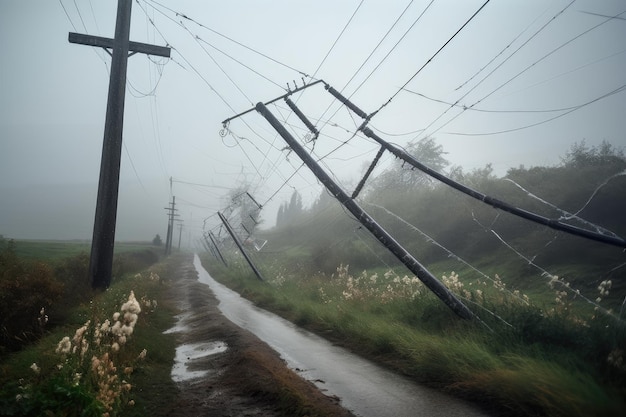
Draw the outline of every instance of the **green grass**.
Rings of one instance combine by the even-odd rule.
[[[299,275],[277,280],[272,271],[264,271],[269,283],[257,281],[245,266],[231,262],[229,269],[204,259],[213,276],[262,307],[272,310],[288,319],[356,352],[388,366],[418,381],[475,401],[491,411],[508,415],[585,416],[617,416],[626,413],[626,367],[607,364],[607,359],[611,352],[623,352],[626,347],[626,333],[612,319],[584,316],[585,324],[575,320],[577,314],[587,314],[586,310],[565,309],[553,300],[548,306],[554,312],[547,314],[542,306],[526,305],[492,288],[486,291],[484,306],[514,326],[508,325],[488,314],[480,315],[491,330],[479,323],[460,320],[442,303],[427,291],[413,300],[401,299],[382,301],[381,296],[386,284],[379,283],[383,272],[377,271],[379,278],[375,283],[369,280],[373,272],[368,273],[354,294],[360,294],[362,298],[346,300],[342,295],[348,287],[336,277]],[[442,262],[433,269],[444,271],[448,265]]]
[[[168,303],[168,281],[173,273],[169,265],[170,259],[165,263],[155,265],[150,269],[161,276],[157,281],[151,273],[128,273],[118,277],[107,291],[93,294],[92,298],[74,305],[63,323],[47,330],[46,335],[35,344],[30,345],[17,352],[5,355],[0,364],[0,407],[4,415],[43,415],[48,409],[56,415],[101,415],[102,411],[96,400],[97,387],[87,376],[90,367],[66,369],[69,365],[60,370],[56,366],[63,363],[62,357],[55,352],[58,343],[65,336],[72,337],[77,329],[88,320],[101,323],[119,309],[132,290],[142,305],[142,311],[132,336],[117,354],[110,351],[120,371],[128,364],[133,363],[133,374],[120,376],[136,387],[124,393],[116,406],[117,413],[122,410],[124,416],[164,415],[177,393],[177,389],[170,377],[175,348],[174,335],[164,335],[163,331],[172,326],[174,322],[175,307]],[[79,386],[68,383],[68,376],[75,372],[83,372],[84,378]],[[85,356],[98,355],[102,353],[93,343]],[[158,300],[157,308],[145,307],[142,300]],[[30,392],[30,398],[23,398],[17,408],[16,395]],[[140,362],[135,359],[143,349],[147,350],[146,360]],[[29,367],[36,362],[41,369],[40,374],[35,374]],[[64,398],[72,398],[74,405],[66,404]],[[133,407],[127,405],[131,399],[136,403]]]
[[[76,255],[84,252],[89,253],[91,246],[91,241],[68,241],[46,240],[14,240],[14,244],[16,255],[23,259],[51,260],[55,260]],[[116,242],[114,249],[115,253],[122,253],[136,251],[142,249],[155,248],[148,242]],[[7,244],[8,240],[3,244],[0,240],[0,248]]]

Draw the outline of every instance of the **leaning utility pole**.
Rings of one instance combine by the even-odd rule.
[[[112,58],[101,163],[89,270],[92,288],[105,288],[110,287],[115,234],[121,155],[127,62],[129,54],[142,53],[166,57],[170,57],[170,48],[132,42],[129,41],[130,23],[132,0],[118,0],[115,34],[114,39],[105,38],[74,33],[69,33],[69,42],[105,48]],[[113,49],[111,53],[106,48]]]
[[[228,221],[222,214],[223,213],[218,212],[217,214],[221,220],[234,241],[244,257],[256,276],[260,281],[264,281],[264,280],[260,272],[256,267],[247,253],[245,249]]]
[[[263,103],[257,103],[256,109],[272,126],[299,157],[338,201],[351,212],[360,223],[366,228],[412,272],[440,299],[459,316],[465,319],[473,319],[474,315],[453,293],[440,282],[406,250],[341,188],[331,178],[317,163],[267,108]]]
[[[228,265],[220,250],[219,251],[219,246],[218,246],[215,238],[212,232],[209,232],[208,236],[213,244],[217,253],[222,261],[227,268],[228,266]],[[205,238],[206,240],[206,235]]]

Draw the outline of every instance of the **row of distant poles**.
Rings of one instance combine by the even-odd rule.
[[[118,0],[117,16],[114,39],[75,33],[69,33],[69,42],[92,46],[102,47],[112,58],[100,171],[89,271],[92,287],[104,289],[110,287],[111,281],[116,222],[121,154],[127,66],[128,57],[137,53],[166,57],[170,57],[171,48],[129,41],[132,0]],[[168,226],[168,237],[166,247],[171,248],[171,220]],[[173,203],[171,215],[174,210]]]

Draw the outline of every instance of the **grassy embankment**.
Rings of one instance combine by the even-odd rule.
[[[495,414],[566,416],[617,416],[626,413],[626,367],[623,361],[626,338],[624,328],[613,319],[587,308],[578,309],[568,294],[555,285],[551,305],[530,303],[524,293],[509,292],[501,281],[463,280],[464,271],[444,276],[443,282],[455,292],[468,298],[482,321],[469,322],[459,319],[415,279],[381,271],[354,274],[343,266],[332,277],[321,274],[287,278],[275,270],[262,269],[267,282],[259,282],[242,262],[231,258],[228,269],[207,256],[203,261],[214,277],[259,305],[350,349],[407,375],[415,380],[476,402]],[[434,266],[434,271],[445,271],[448,266],[443,262]]]
[[[76,243],[20,241],[10,246],[0,247],[0,296],[7,311],[3,318],[2,341],[0,345],[0,415],[5,416],[166,416],[178,403],[179,389],[170,377],[175,353],[175,335],[162,333],[173,325],[177,311],[171,300],[172,287],[180,263],[188,260],[188,255],[175,255],[159,262],[154,250],[133,246],[117,253],[114,263],[114,278],[110,288],[103,292],[93,291],[87,284],[88,257]],[[253,351],[244,351],[229,374],[238,381],[237,372],[247,375],[243,391],[262,398],[287,416],[299,415],[320,416],[328,415],[323,405],[311,403],[295,374],[275,366]],[[5,325],[11,321],[19,321],[19,326]]]
[[[13,295],[11,300],[2,300],[20,312],[12,318],[22,321],[24,326],[31,326],[30,330],[9,334],[5,325],[0,362],[0,414],[25,416],[56,415],[72,415],[99,416],[107,412],[111,415],[154,415],[162,411],[176,394],[176,387],[170,377],[175,347],[174,336],[161,334],[174,323],[174,308],[167,303],[167,282],[172,276],[172,262],[156,263],[158,255],[152,250],[133,245],[134,249],[126,248],[115,256],[114,267],[115,272],[112,286],[105,292],[92,291],[86,284],[88,258],[80,245],[57,242],[19,242],[14,244],[14,250],[6,249],[1,253],[2,297]],[[54,291],[42,294],[47,288]],[[20,343],[11,343],[14,338]]]

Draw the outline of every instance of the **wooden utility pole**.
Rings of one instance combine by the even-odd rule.
[[[440,282],[403,247],[343,190],[333,180],[317,163],[269,110],[263,103],[257,103],[256,109],[270,124],[330,192],[358,221],[411,271],[439,298],[452,310],[459,316],[465,319],[473,319],[474,315],[453,293]]]
[[[112,58],[101,163],[89,270],[92,288],[109,288],[111,281],[112,265],[116,223],[122,141],[127,64],[128,54],[141,53],[170,57],[170,48],[132,42],[129,41],[130,23],[132,0],[118,0],[115,37],[111,39],[73,33],[69,33],[69,42],[105,48]]]
[[[208,236],[213,244],[217,253],[222,261],[227,268],[228,266],[228,265],[220,250],[219,251],[219,246],[218,246],[215,238],[212,232],[209,232]],[[206,240],[206,235],[205,238]]]
[[[252,260],[247,253],[245,249],[228,221],[222,214],[223,213],[218,212],[217,214],[221,220],[234,241],[244,257],[256,276],[260,281],[264,281],[264,280],[260,272],[254,264]]]
[[[177,209],[175,207],[175,196],[173,196],[172,201],[169,205],[171,206],[164,209],[168,211],[168,226],[166,239],[165,250],[165,255],[171,254],[171,250],[173,238],[174,228],[174,221],[178,214],[176,214]]]

